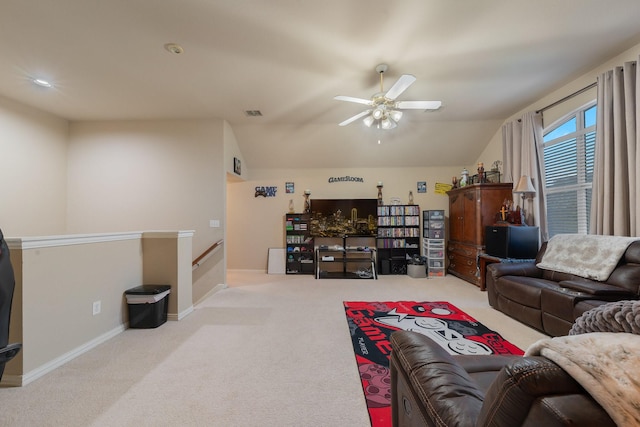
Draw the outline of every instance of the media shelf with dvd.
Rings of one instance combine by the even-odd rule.
[[[379,274],[407,274],[407,261],[420,254],[420,207],[416,205],[382,205],[377,207],[377,234],[378,268]]]

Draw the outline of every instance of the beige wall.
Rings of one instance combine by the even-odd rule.
[[[65,233],[66,225],[66,184],[68,122],[64,120],[1,97],[0,98],[0,226],[6,236],[28,236]]]
[[[435,182],[450,184],[452,176],[460,174],[461,167],[445,167],[441,168],[364,168],[342,169],[281,169],[275,170],[251,169],[251,179],[243,182],[230,182],[228,186],[228,224],[227,265],[229,269],[267,270],[268,248],[284,248],[284,216],[288,211],[289,200],[293,198],[295,211],[303,211],[304,189],[311,189],[311,199],[339,199],[378,198],[376,185],[380,180],[384,184],[383,199],[387,204],[391,197],[399,197],[403,203],[408,203],[409,191],[413,191],[414,201],[422,210],[431,209],[444,209],[448,211],[448,196],[434,193]],[[276,197],[255,197],[255,186],[277,186]],[[327,182],[330,177],[348,176],[363,178],[364,182]],[[427,181],[427,193],[417,193],[417,181]],[[285,194],[285,182],[295,182],[295,194]]]
[[[192,272],[192,243],[193,234],[190,230],[179,232],[143,232],[142,246],[143,256],[143,284],[171,285],[171,294],[169,300],[168,311],[170,320],[179,320],[193,311],[193,297]]]
[[[107,232],[137,230],[194,230],[192,251],[194,259],[215,242],[224,237],[225,209],[225,176],[224,121],[214,120],[117,121],[95,122],[73,122],[70,127],[68,179],[68,233]],[[198,288],[197,294],[205,294],[218,284],[225,283],[224,260],[212,257],[199,268],[197,279],[207,278],[194,283],[194,288]],[[220,220],[220,228],[210,228],[210,220]]]

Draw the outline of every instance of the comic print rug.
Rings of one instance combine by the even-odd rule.
[[[489,329],[456,307],[446,302],[413,302],[409,301],[387,302],[345,302],[344,306],[372,427],[384,427],[391,426],[391,407],[389,359],[391,348],[389,340],[390,334],[396,330],[412,330],[430,337],[451,354],[523,354],[522,350],[505,340],[496,332]]]

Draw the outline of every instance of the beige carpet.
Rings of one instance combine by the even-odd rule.
[[[20,388],[0,388],[0,426],[364,426],[370,425],[342,305],[342,301],[429,300],[449,301],[524,350],[532,343],[544,336],[490,308],[485,293],[474,286],[451,276],[439,279],[414,279],[407,276],[381,276],[379,280],[316,280],[311,276],[291,276],[231,271],[228,279],[229,287],[215,294],[199,305],[193,313],[179,322],[168,322],[157,329],[129,330],[28,385]]]

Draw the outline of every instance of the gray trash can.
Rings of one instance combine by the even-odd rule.
[[[170,293],[170,285],[142,285],[128,290],[124,292],[127,300],[129,316],[129,328],[156,328],[166,322],[167,318],[169,293]]]

